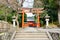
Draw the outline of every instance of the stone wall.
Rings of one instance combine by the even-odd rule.
[[[59,37],[59,33],[50,33],[53,39],[54,40],[60,40]]]
[[[16,28],[14,28],[12,24],[10,24],[7,22],[6,21],[2,21],[0,20],[0,40],[11,40],[11,37],[12,37],[13,33],[14,33]],[[3,34],[2,33],[3,33]],[[2,35],[1,34],[2,34]]]
[[[4,32],[7,31],[12,27],[14,27],[12,25],[7,22],[3,21],[0,21],[0,32]]]

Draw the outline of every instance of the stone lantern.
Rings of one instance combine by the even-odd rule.
[[[49,24],[49,20],[50,16],[48,16],[48,13],[45,17],[46,24],[46,28],[48,28]]]
[[[16,20],[15,15],[12,17],[13,21],[12,19],[13,23],[13,27],[17,27],[15,26],[16,22],[15,24]]]

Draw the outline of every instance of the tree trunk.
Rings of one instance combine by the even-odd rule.
[[[60,25],[60,8],[58,11],[58,19]]]
[[[58,12],[58,19],[60,25],[60,0],[57,0],[57,4],[59,5]]]

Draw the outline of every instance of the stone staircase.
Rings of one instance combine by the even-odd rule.
[[[15,40],[49,40],[49,38],[46,32],[39,32],[41,31],[37,32],[25,32],[17,31],[15,36],[14,39]]]

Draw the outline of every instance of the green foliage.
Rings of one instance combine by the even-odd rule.
[[[44,10],[43,13],[40,14],[40,18],[44,18],[46,16],[47,12],[48,11]]]
[[[0,20],[4,20],[5,19],[3,15],[0,15]]]
[[[18,16],[18,19],[19,23],[22,23],[22,14],[21,12]],[[24,22],[28,21],[27,20],[27,16],[28,15],[24,14]]]
[[[13,10],[12,12],[7,15],[7,20],[8,22],[12,22],[12,18],[15,14],[16,16],[16,11]]]
[[[44,6],[45,8],[49,8],[56,9],[58,6],[56,2],[56,0],[43,0]]]
[[[47,13],[50,17],[50,22],[53,21],[51,22],[56,21],[58,21],[55,19],[58,19],[58,6],[56,2],[56,0],[43,0],[44,6],[45,10],[46,8]]]
[[[49,14],[51,22],[52,21],[58,21],[55,19],[58,19],[58,10],[56,9],[57,10],[51,9],[49,9],[47,13]]]
[[[13,10],[12,8],[8,8],[7,6],[3,4],[0,5],[0,20],[5,20],[5,21],[7,20],[9,22],[11,23],[12,22],[12,16],[16,15],[17,11]],[[22,14],[20,14],[18,15],[18,21],[19,21],[19,23],[22,23]],[[24,16],[25,18],[24,21],[26,22],[27,20],[26,18],[27,17],[25,13],[25,16]],[[5,20],[5,19],[7,19]]]
[[[41,26],[43,26],[44,22],[45,21],[41,20],[40,21]]]
[[[0,20],[4,20],[5,19],[3,13],[4,13],[1,9],[0,12]]]
[[[10,15],[7,15],[7,20],[8,22],[12,22],[12,14],[8,14]]]
[[[0,20],[4,20],[6,21],[7,20],[8,22],[12,22],[12,16],[16,13],[12,8],[8,8],[6,5],[2,4],[0,4]],[[6,19],[6,20],[5,20],[5,19]]]
[[[57,12],[58,14],[58,9],[57,11],[58,6],[56,2],[56,0],[44,0],[42,1],[43,3],[39,3],[40,0],[39,1],[35,0],[37,2],[33,2],[35,3],[34,6],[36,8],[40,7],[39,8],[42,6],[43,7],[44,6],[45,9],[44,14],[43,12],[40,16],[41,18],[41,22],[40,20],[41,24],[42,24],[46,23],[44,22],[45,20],[44,19],[46,18],[44,18],[47,13],[50,17],[50,22],[53,21],[58,21],[55,19],[58,19],[57,15],[58,17]],[[0,4],[0,20],[5,20],[7,16],[7,20],[8,22],[12,22],[12,17],[14,14],[15,16],[17,12],[12,9],[13,8],[8,8],[6,5],[2,4]],[[19,13],[18,18],[19,23],[22,23],[22,14],[20,14]],[[26,17],[27,19],[26,13],[24,17],[25,17],[24,21],[25,19],[24,23],[25,22],[27,21]],[[43,5],[41,4],[45,4]],[[36,17],[35,16],[35,18],[36,18]]]
[[[24,18],[24,22],[27,22],[27,16],[28,15],[24,14],[25,20]]]
[[[45,25],[45,17],[47,13],[47,11],[45,9],[41,15],[40,13],[40,22],[41,26]]]
[[[45,9],[44,13],[40,14],[40,21],[41,25],[45,24],[45,18],[44,18],[46,15],[47,13],[50,17],[50,22],[53,22],[51,23],[58,21],[58,6],[56,2],[56,0],[41,0],[44,4],[44,9]]]
[[[18,18],[19,23],[22,23],[22,14],[20,14],[19,13]]]
[[[42,0],[34,0],[34,4],[33,7],[36,8],[42,8],[43,6]]]

